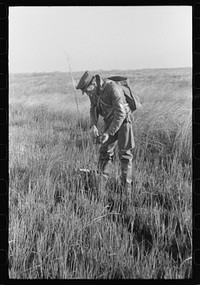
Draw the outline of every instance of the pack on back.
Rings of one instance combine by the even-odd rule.
[[[138,96],[132,92],[131,88],[128,82],[128,78],[120,76],[114,76],[106,78],[110,80],[111,80],[120,85],[123,90],[126,100],[130,108],[131,112],[132,112],[138,109],[142,106],[140,102],[140,100]]]

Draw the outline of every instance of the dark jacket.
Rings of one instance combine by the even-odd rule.
[[[107,131],[106,131],[109,135],[113,136],[119,129],[124,121],[130,114],[130,109],[126,101],[123,90],[119,85],[114,82],[110,80],[101,78],[103,83],[99,90],[98,95],[93,95],[90,99],[91,104],[90,111],[90,115],[91,125],[97,125],[99,114],[104,118],[105,123],[111,122],[109,127]]]

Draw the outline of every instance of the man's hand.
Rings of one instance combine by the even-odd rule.
[[[106,142],[108,140],[109,136],[109,134],[105,132],[101,137],[101,142],[102,144]]]
[[[90,134],[92,138],[95,138],[100,135],[99,134],[97,127],[94,125],[93,125],[90,130]]]

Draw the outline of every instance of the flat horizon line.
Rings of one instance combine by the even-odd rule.
[[[190,66],[187,66],[183,67],[168,67],[150,68],[146,68],[128,69],[108,69],[110,70],[105,69],[101,69],[89,70],[92,72],[99,72],[122,71],[136,71],[153,70],[161,70],[182,69],[192,69],[192,67]],[[70,71],[62,71],[56,70],[54,71],[41,71],[23,72],[8,72],[9,75],[16,74],[45,74],[62,73],[70,73]],[[72,71],[72,73],[79,73],[84,72],[87,70],[85,69],[86,70]]]

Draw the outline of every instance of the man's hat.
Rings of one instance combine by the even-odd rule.
[[[78,89],[82,90],[82,93],[84,93],[85,88],[90,84],[94,77],[94,75],[93,75],[88,71],[86,71],[81,78],[79,82],[76,87],[76,89]]]

